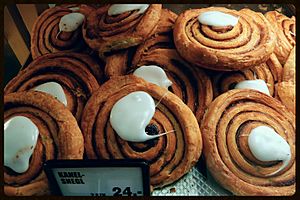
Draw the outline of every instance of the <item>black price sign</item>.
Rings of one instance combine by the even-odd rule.
[[[69,196],[150,196],[149,166],[145,161],[141,160],[50,160],[45,163],[45,170],[53,193],[58,195]]]

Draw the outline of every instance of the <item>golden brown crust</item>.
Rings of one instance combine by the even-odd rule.
[[[228,72],[212,73],[212,79],[214,94],[214,99],[221,94],[226,92],[231,89],[234,89],[234,86],[238,83],[245,80],[251,80],[260,79],[265,81],[268,87],[271,96],[277,97],[277,91],[275,85],[279,82],[281,82],[282,76],[282,66],[277,59],[275,54],[272,54],[270,58],[266,62],[261,64],[257,66],[252,67],[249,69],[238,71]]]
[[[296,71],[295,73],[296,67],[296,47],[294,47],[291,51],[287,60],[285,64],[283,69],[282,80],[283,81],[285,82],[290,81],[295,84],[296,82]]]
[[[95,159],[100,158],[104,159],[121,158],[140,158],[148,160],[150,164],[151,185],[157,188],[171,183],[177,180],[190,170],[197,161],[201,153],[202,147],[202,142],[201,135],[197,121],[190,109],[176,96],[165,89],[153,84],[144,81],[132,75],[114,77],[100,87],[98,91],[92,95],[84,110],[81,126],[84,135],[86,155],[91,159]],[[110,125],[109,120],[109,115],[112,108],[116,101],[134,91],[144,91],[148,93],[157,101],[161,99],[160,103],[156,108],[156,112],[150,123],[157,126],[157,130],[161,133],[166,131],[175,130],[175,132],[158,138],[158,139],[142,143],[135,143],[122,140],[114,131]]]
[[[213,98],[213,93],[211,81],[207,74],[202,70],[188,63],[182,59],[175,49],[154,48],[150,51],[146,52],[141,56],[140,53],[138,59],[134,59],[133,65],[131,73],[140,66],[147,65],[155,65],[161,67],[165,72],[168,78],[172,81],[172,85],[168,89],[182,100],[194,113],[198,121],[200,122],[206,108],[211,102]],[[136,60],[140,62],[135,63]]]
[[[6,195],[42,195],[49,194],[49,187],[47,183],[47,179],[43,171],[43,162],[52,159],[82,159],[84,148],[83,137],[75,119],[69,110],[57,100],[51,96],[40,92],[32,91],[22,92],[11,93],[4,96],[4,119],[5,121],[14,116],[25,116],[31,119],[35,123],[39,130],[39,136],[37,144],[30,162],[30,166],[28,170],[21,174],[14,174],[11,169],[5,167],[4,174],[4,180],[5,184],[4,189]]]
[[[147,10],[142,14],[137,14],[137,11],[129,12],[114,16],[110,16],[106,13],[111,5],[106,5],[101,7],[89,15],[86,22],[83,27],[83,35],[85,40],[90,47],[95,50],[98,51],[101,58],[105,58],[104,53],[127,48],[137,45],[141,43],[149,36],[154,32],[157,26],[158,22],[160,18],[162,6],[161,4],[151,4]]]
[[[157,48],[170,48],[175,49],[172,32],[173,32],[173,26],[176,19],[177,15],[171,11],[167,9],[162,9],[161,16],[156,29],[154,33],[149,37],[141,44],[137,48],[133,48],[126,50],[119,51],[110,56],[109,55],[106,59],[105,73],[107,77],[111,77],[115,76],[124,75],[130,70],[132,63],[137,63],[139,59],[150,51]],[[134,53],[134,58],[133,56]]]
[[[132,61],[133,65],[134,65],[140,61],[143,57],[147,56],[147,54],[157,49],[175,49],[175,45],[173,39],[173,27],[177,17],[177,15],[171,11],[166,9],[163,9],[161,18],[157,28],[154,34],[150,37],[137,48]]]
[[[134,51],[134,49],[124,49],[126,50],[121,50],[111,55],[106,57],[105,73],[106,77],[110,78],[116,76],[125,75],[128,69],[130,64],[129,65],[130,60],[129,55],[131,52],[129,51]]]
[[[295,115],[289,111],[277,100],[265,94],[255,90],[245,89],[235,89],[227,92],[216,98],[210,105],[204,116],[201,127],[204,145],[204,154],[206,159],[207,167],[218,182],[227,189],[237,195],[259,195],[280,196],[293,195],[295,192]],[[272,176],[267,175],[276,171],[282,164],[282,162],[263,162],[255,159],[250,150],[248,144],[248,136],[251,130],[259,125],[266,125],[271,127],[289,143],[291,150],[291,160],[287,167],[281,172]]]
[[[88,46],[84,42],[82,37],[82,33],[81,26],[75,31],[70,33],[64,32],[58,34],[59,30],[59,24],[61,17],[67,14],[74,12],[79,12],[87,16],[94,8],[83,4],[78,5],[70,4],[71,5],[56,6],[48,9],[43,12],[36,20],[33,27],[31,34],[31,52],[33,59],[46,54],[54,52],[66,51],[71,52],[89,52]],[[77,11],[73,11],[68,8],[78,7],[80,9]]]
[[[296,76],[295,72],[296,64],[296,47],[294,47],[291,52],[285,64],[283,69],[282,82],[281,82],[277,84],[278,96],[282,103],[290,110],[295,114],[296,114]]]
[[[276,37],[270,24],[261,13],[255,12],[248,9],[243,9],[239,11],[231,10],[220,7],[209,7],[211,8],[193,9],[187,10],[181,14],[179,16],[176,21],[173,34],[176,47],[182,57],[194,64],[200,67],[204,67],[209,69],[225,71],[240,70],[248,68],[266,62],[270,56],[274,49]],[[205,25],[200,24],[197,19],[200,13],[206,12],[207,11],[221,11],[239,17],[239,22],[235,27],[226,29],[218,30]]]
[[[294,16],[290,18],[276,11],[270,11],[265,14],[266,19],[271,23],[274,28],[277,37],[276,44],[274,51],[274,52],[283,66],[285,63],[292,49],[296,44],[296,20]]]
[[[103,82],[103,73],[101,68],[92,58],[85,54],[58,52],[41,56],[35,60],[28,66],[24,69],[5,86],[4,93],[6,94],[14,92],[30,90],[39,85],[48,82],[57,82],[62,86],[66,95],[68,104],[67,107],[74,115],[78,121],[80,120],[82,111],[85,103],[94,91],[98,89],[101,82]]]
[[[296,114],[296,87],[295,83],[294,83],[290,81],[286,81],[288,82],[284,82],[278,83],[277,87],[278,93],[279,98],[282,103],[291,111],[295,114]]]

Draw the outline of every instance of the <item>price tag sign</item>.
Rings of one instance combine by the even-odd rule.
[[[45,163],[44,168],[48,178],[52,192],[57,195],[70,196],[150,196],[150,191],[149,166],[144,160],[50,160]]]

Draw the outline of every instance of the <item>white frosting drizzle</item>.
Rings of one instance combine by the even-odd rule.
[[[291,31],[289,31],[291,35],[296,36],[296,34]]]
[[[277,133],[276,133],[274,129],[267,126],[259,126],[253,129],[252,129],[249,135],[248,140],[248,144],[250,149],[252,153],[258,160],[263,161],[275,161],[279,160],[283,162],[282,166],[276,171],[269,175],[273,175],[279,172],[286,167],[289,163],[291,159],[291,152],[290,147],[286,140]]]
[[[148,93],[141,91],[137,91],[129,94],[117,101],[113,107],[110,114],[110,123],[112,127],[120,137],[124,140],[134,142],[142,142],[159,137],[170,132],[168,132],[156,135],[148,135],[145,131],[146,126],[150,123],[150,121],[154,115],[155,111],[155,104],[153,99]]]
[[[155,84],[161,87],[168,89],[168,87],[172,85],[172,83],[168,78],[164,70],[161,68],[157,66],[153,65],[148,65],[150,66],[142,66],[136,69],[133,74],[136,76],[140,77],[147,81]]]
[[[257,80],[247,80],[239,82],[235,87],[235,89],[252,89],[257,90],[270,96],[270,94],[269,90],[265,81],[260,79],[255,79]]]
[[[4,165],[11,168],[13,170],[18,173],[22,173],[26,171],[29,167],[29,160],[33,152],[37,142],[39,131],[37,127],[29,118],[22,116],[17,116],[8,120],[4,125]]]
[[[239,18],[219,11],[208,11],[201,13],[198,17],[198,21],[202,24],[212,26],[235,26],[238,22]]]
[[[73,11],[77,11],[81,9],[78,7],[70,7],[69,9]]]
[[[142,14],[143,13],[147,10],[150,5],[151,4],[113,4],[108,10],[108,14],[109,16],[121,14],[129,11],[138,10],[138,14]]]
[[[85,16],[83,14],[75,12],[76,13],[70,13],[65,15],[60,19],[59,26],[59,32],[63,31],[66,32],[72,32],[76,30],[83,22],[85,18]]]
[[[67,106],[67,100],[66,96],[62,87],[59,83],[53,82],[48,82],[43,84],[42,84],[34,88],[33,90],[44,92],[51,95],[57,99],[61,102],[66,106]]]

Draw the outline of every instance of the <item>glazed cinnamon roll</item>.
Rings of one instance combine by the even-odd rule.
[[[171,11],[167,9],[162,9],[161,16],[157,27],[154,34],[153,34],[148,38],[141,44],[137,48],[133,48],[126,50],[121,51],[109,56],[108,56],[106,60],[105,73],[107,77],[111,77],[120,75],[124,75],[130,70],[132,63],[138,63],[141,57],[142,57],[151,51],[158,48],[175,49],[175,46],[173,40],[173,26],[177,17],[177,15]]]
[[[132,4],[135,5],[139,5],[140,6],[135,8],[126,10],[128,8],[130,8],[130,4],[114,4],[112,5],[105,5],[92,12],[88,17],[86,22],[83,28],[83,35],[85,40],[90,47],[96,51],[98,51],[101,58],[105,58],[104,54],[113,51],[117,50],[124,49],[140,44],[155,31],[161,15],[162,4],[150,4],[148,7],[148,4]]]
[[[79,26],[75,30],[71,31],[60,31],[60,24],[63,17],[68,15],[72,13],[81,13],[84,18],[86,16],[96,8],[82,4],[80,5],[65,5],[53,7],[46,10],[37,18],[33,27],[31,34],[31,52],[33,59],[37,58],[39,56],[50,53],[63,51],[74,52],[86,52],[86,53],[91,51],[85,43],[82,37],[82,31],[80,23],[83,22],[75,22],[77,21],[70,22],[70,20],[63,23],[63,24],[70,23],[79,23],[75,26]],[[72,15],[72,20],[76,19]]]
[[[208,109],[204,116],[201,127],[203,132],[204,154],[206,159],[207,167],[218,182],[225,188],[237,195],[270,195],[274,196],[293,195],[295,191],[295,115],[289,111],[277,100],[267,95],[255,90],[247,89],[234,89],[220,95],[210,104]]]
[[[277,37],[276,44],[274,51],[274,52],[278,58],[281,63],[281,64],[285,64],[286,61],[292,49],[296,44],[296,20],[294,16],[290,18],[276,11],[270,11],[265,14],[266,19],[271,23],[274,28]]]
[[[281,82],[282,76],[282,66],[275,55],[276,54],[272,54],[270,58],[266,62],[261,64],[242,71],[226,72],[221,72],[217,74],[212,74],[213,85],[214,99],[221,94],[226,92],[231,89],[234,89],[234,86],[238,83],[245,80],[253,80],[260,79],[265,81],[268,87],[271,96],[277,97],[277,93],[276,86],[277,83]]]
[[[190,170],[192,166],[196,163],[201,153],[202,147],[202,142],[201,135],[197,121],[190,109],[175,95],[163,88],[145,81],[132,75],[114,77],[102,85],[97,92],[92,95],[87,104],[84,110],[81,126],[85,141],[85,153],[89,159],[111,159],[116,158],[121,159],[125,158],[134,159],[144,159],[148,161],[150,165],[150,176],[151,185],[157,188],[171,183],[177,180]],[[154,139],[143,142],[130,142],[121,138],[112,127],[111,121],[112,115],[109,115],[120,100],[137,91],[141,91],[151,96],[156,102],[155,112],[145,130],[150,135],[155,135],[167,132],[169,133]],[[119,112],[116,114],[121,114],[124,112]],[[125,105],[124,109],[128,108]],[[121,120],[118,124],[123,122]],[[132,98],[137,100],[138,98]]]
[[[101,67],[90,57],[88,55],[76,53],[69,53],[59,52],[42,56],[33,61],[31,64],[24,69],[5,86],[4,93],[6,94],[18,91],[35,90],[58,93],[59,98],[67,107],[71,111],[79,122],[84,105],[93,92],[97,90],[103,81],[103,73]]]
[[[186,11],[179,15],[176,21],[174,29],[174,41],[177,49],[181,56],[190,62],[198,66],[214,70],[226,71],[241,70],[258,65],[267,61],[274,49],[276,37],[270,24],[261,13],[255,12],[248,9],[243,9],[239,11],[218,7],[209,7],[211,8],[191,9]],[[230,21],[233,17],[236,24],[232,25],[219,25],[219,22],[222,22],[223,15],[230,18]],[[200,15],[206,15],[204,20],[213,22],[217,26],[209,25],[205,25],[207,22],[199,22]],[[216,14],[220,19],[213,17],[207,15],[212,12]]]
[[[47,178],[43,170],[43,164],[46,160],[59,159],[82,159],[84,148],[83,137],[75,119],[69,110],[50,95],[34,91],[19,92],[8,94],[4,96],[4,155],[5,160],[4,167],[4,191],[6,195],[13,196],[20,196],[43,195],[50,193]],[[24,127],[33,126],[38,132],[36,144],[29,146],[21,146],[29,140],[23,136],[29,134],[32,129],[28,128],[24,132]],[[19,166],[24,165],[23,160],[30,165],[21,170]],[[31,149],[32,155],[26,159],[25,156]],[[23,126],[23,130],[16,133],[19,126]],[[22,137],[22,143],[18,142]],[[23,135],[17,135],[18,133]]]
[[[204,112],[207,107],[211,102],[213,97],[213,93],[211,81],[207,74],[202,70],[188,63],[182,59],[175,49],[167,49],[158,48],[147,51],[143,54],[136,54],[134,58],[133,67],[132,71],[141,66],[145,66],[154,65],[162,68],[165,72],[168,78],[173,84],[169,87],[169,90],[180,98],[194,113],[199,122],[200,122]],[[139,61],[136,63],[134,62]]]

